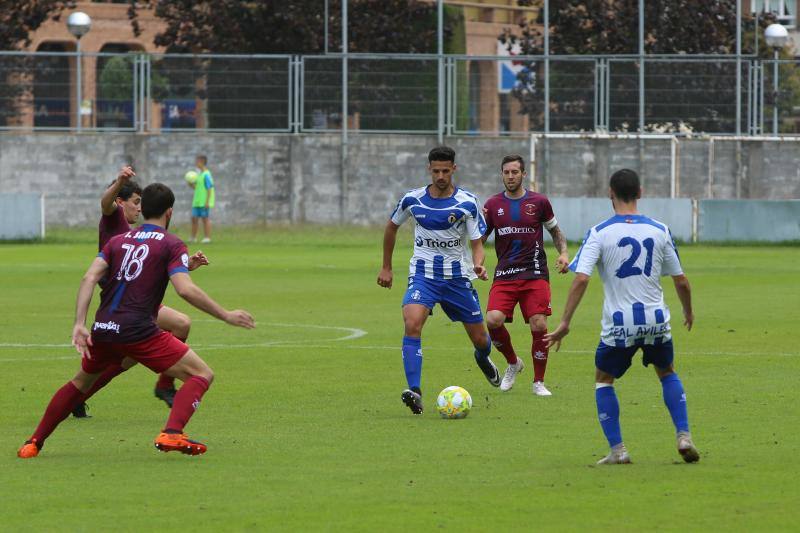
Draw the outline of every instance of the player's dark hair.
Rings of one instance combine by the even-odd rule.
[[[501,164],[501,172],[505,164],[513,162],[520,162],[520,170],[524,172],[525,170],[525,164],[524,160],[522,156],[518,154],[510,154],[503,157]]]
[[[610,187],[618,199],[624,202],[630,202],[640,197],[641,189],[639,177],[635,171],[628,169],[621,169],[612,174],[610,181]]]
[[[169,187],[160,183],[154,183],[147,186],[142,192],[142,215],[145,220],[158,218],[162,216],[169,208],[173,207],[175,200],[174,194]]]
[[[451,148],[447,146],[437,146],[430,151],[428,157],[429,163],[435,161],[446,161],[455,162],[455,151]]]
[[[196,159],[198,159],[202,160],[203,165],[207,165],[208,161],[206,156],[202,154],[198,154],[196,157]]]
[[[120,189],[117,194],[117,198],[120,198],[125,201],[129,200],[133,194],[142,195],[142,190],[139,184],[134,180],[128,180]],[[109,186],[109,187],[113,185],[117,180],[113,180]]]

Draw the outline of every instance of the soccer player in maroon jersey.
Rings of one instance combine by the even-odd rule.
[[[500,386],[501,390],[506,391],[512,388],[517,374],[523,370],[525,364],[516,356],[509,333],[504,324],[512,321],[515,306],[519,304],[523,319],[529,324],[532,334],[532,355],[534,370],[533,392],[540,396],[551,396],[550,392],[543,384],[548,355],[548,348],[543,336],[547,333],[547,316],[551,315],[549,275],[543,240],[543,229],[547,229],[559,254],[556,264],[557,270],[562,274],[567,272],[569,261],[566,239],[559,228],[550,203],[546,196],[526,189],[523,184],[526,177],[524,161],[520,155],[512,154],[504,157],[501,166],[504,191],[488,199],[484,206],[487,228],[484,239],[495,232],[495,248],[498,260],[487,306],[486,321],[493,344],[505,357],[509,365]]]
[[[135,173],[132,167],[126,166],[121,169],[117,178],[106,190],[101,198],[101,207],[102,215],[99,225],[99,251],[114,236],[127,232],[138,219],[141,211],[141,187],[133,180]],[[170,332],[180,340],[186,343],[191,325],[189,316],[163,305],[159,310],[157,323],[160,328]],[[173,378],[161,373],[155,387],[155,396],[171,407],[176,391]],[[135,364],[134,360],[126,359],[119,365],[111,365],[98,380],[93,390],[88,394],[87,398],[109,381]],[[200,266],[209,264],[207,259],[201,251],[189,258],[189,270],[193,270]],[[77,418],[87,418],[85,402],[80,402],[71,413]]]
[[[173,210],[174,194],[166,185],[156,183],[146,187],[142,193],[142,212],[145,220],[141,226],[110,239],[84,275],[78,292],[72,342],[82,357],[81,368],[76,375],[55,393],[34,433],[17,452],[20,458],[36,458],[48,437],[92,387],[107,368],[130,358],[158,373],[165,373],[184,382],[176,395],[166,425],[153,444],[161,451],[179,451],[184,454],[198,455],[206,452],[206,445],[187,438],[183,430],[213,380],[213,371],[196,353],[171,333],[161,330],[157,324],[157,316],[167,285],[171,282],[179,295],[192,305],[229,324],[249,329],[254,327],[253,317],[245,311],[224,309],[193,283],[188,273],[189,258],[185,244],[167,231]],[[101,285],[101,301],[90,332],[84,324],[96,283]]]

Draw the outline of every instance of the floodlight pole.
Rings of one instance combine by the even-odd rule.
[[[81,42],[80,40],[81,36],[77,36],[76,51],[76,62],[77,66],[76,71],[77,80],[76,87],[76,113],[77,131],[82,131],[82,69]]]
[[[549,64],[550,48],[549,21],[549,0],[544,0],[543,29],[544,51],[544,108],[543,112],[544,124],[544,129],[545,133],[550,133],[550,108],[549,110],[550,96]]]
[[[774,88],[773,101],[773,133],[776,137],[778,133],[779,111],[778,107],[779,95],[779,52],[780,52],[779,48],[775,47],[774,50],[773,75],[773,84]]]
[[[76,112],[76,128],[79,132],[82,128],[81,104],[82,102],[82,58],[80,42],[81,37],[87,33],[91,28],[91,18],[83,12],[76,11],[69,15],[67,19],[67,27],[69,32],[76,37],[76,77],[77,75],[76,92],[77,105]]]

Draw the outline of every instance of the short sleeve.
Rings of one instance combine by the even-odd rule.
[[[554,214],[552,206],[548,198],[545,197],[542,201],[542,209],[540,210],[541,216],[541,221],[546,230],[551,230],[557,226],[557,221]]]
[[[204,179],[205,187],[206,189],[210,189],[214,187],[211,177],[208,173],[204,173]]]
[[[473,203],[474,209],[471,209],[467,219],[467,233],[470,240],[474,240],[481,239],[487,231],[487,225],[478,203]]]
[[[390,218],[391,221],[398,226],[403,224],[411,215],[409,208],[416,203],[416,199],[406,194],[398,203]]]
[[[675,242],[670,230],[667,228],[667,237],[664,242],[664,247],[662,268],[661,272],[663,276],[675,276],[683,274],[683,271],[679,256]]]
[[[579,250],[569,267],[570,270],[576,273],[580,273],[591,276],[596,265],[600,258],[601,248],[601,244],[596,232],[594,232],[590,229],[587,233]]]
[[[491,199],[484,204],[483,209],[486,214],[485,219],[486,229],[482,235],[489,235],[494,231],[495,227],[493,219],[493,214],[491,204]]]
[[[177,239],[170,247],[170,252],[167,269],[169,276],[179,273],[188,273],[189,260],[188,251],[184,243]]]
[[[112,260],[111,256],[112,252],[112,248],[109,240],[103,247],[97,256],[103,259],[106,263],[110,265]]]

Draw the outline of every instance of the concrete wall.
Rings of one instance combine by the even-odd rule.
[[[590,198],[562,198],[552,197],[551,202],[561,229],[569,240],[581,240],[585,237],[587,230],[614,215],[610,199]],[[667,224],[675,239],[690,242],[693,238],[693,202],[689,199],[670,199],[652,198],[642,200],[639,204],[639,211],[649,217]]]
[[[341,144],[339,135],[183,134],[145,135],[127,134],[0,134],[0,191],[45,194],[47,224],[84,225],[97,223],[100,193],[111,182],[120,166],[132,161],[143,184],[161,180],[176,191],[176,223],[188,221],[192,193],[181,178],[192,167],[196,153],[206,153],[216,182],[218,205],[212,216],[217,223],[236,224],[287,222],[382,224],[404,191],[428,183],[426,154],[436,143],[436,137],[407,135],[351,135],[344,178],[342,172]],[[716,142],[710,183],[708,141],[684,140],[680,142],[677,186],[680,198],[742,198],[781,199],[800,198],[800,142],[744,142],[737,155],[737,142]],[[553,139],[538,144],[536,176],[541,190],[554,197],[607,197],[607,179],[612,171],[625,166],[641,171],[646,197],[667,197],[670,193],[670,141],[644,140]],[[484,199],[500,190],[499,162],[503,154],[517,152],[528,158],[531,142],[526,138],[504,137],[459,137],[446,140],[457,152],[457,182]],[[342,182],[346,182],[346,195],[342,195]]]
[[[701,242],[738,240],[771,242],[784,241],[800,241],[800,200],[778,201],[751,201],[747,202],[731,200],[705,200],[699,202],[698,217],[698,238]]]
[[[6,194],[0,193],[0,241],[12,239],[36,239],[45,237],[44,216],[44,203],[41,195],[33,193],[21,194]]]

